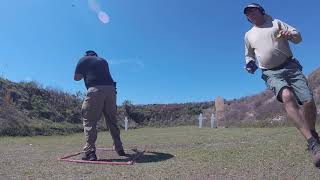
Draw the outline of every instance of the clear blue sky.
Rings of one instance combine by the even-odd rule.
[[[255,94],[265,89],[264,83],[260,78],[260,71],[254,75],[250,75],[243,70],[244,62],[244,51],[243,38],[244,34],[251,26],[243,14],[243,7],[251,1],[227,0],[97,0],[101,7],[110,17],[110,22],[106,24],[101,23],[94,12],[89,9],[87,0],[1,0],[0,9],[1,26],[0,37],[0,75],[15,82],[34,80],[45,86],[57,88],[72,93],[79,91],[86,92],[83,82],[73,82],[74,67],[83,54],[85,50],[92,49],[109,61],[110,69],[114,79],[118,82],[118,105],[125,100],[131,100],[134,104],[173,103],[212,101],[217,95],[229,99],[238,98]],[[304,71],[307,75],[319,66],[320,0],[301,1],[295,0],[285,0],[279,1],[262,0],[256,1],[262,5],[268,14],[297,28],[302,33],[303,43],[291,46],[295,56],[299,59],[304,66]]]

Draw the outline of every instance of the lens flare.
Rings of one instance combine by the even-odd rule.
[[[88,5],[91,10],[96,13],[99,20],[104,24],[105,24],[109,23],[110,19],[107,13],[102,10],[101,11],[101,6],[99,4],[96,0],[88,0]]]
[[[105,12],[101,11],[98,13],[98,17],[101,22],[105,24],[109,22],[109,17]]]

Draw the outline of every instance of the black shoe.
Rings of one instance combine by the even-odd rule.
[[[96,157],[95,151],[93,151],[87,154],[85,153],[83,157],[82,156],[82,160],[92,161],[96,161],[97,159],[97,155]]]
[[[119,150],[117,151],[116,151],[119,156],[126,156],[126,152],[125,154],[124,150]]]
[[[320,139],[318,133],[315,131],[311,131],[312,137],[314,137],[316,140],[319,145],[320,143]],[[307,151],[311,151],[311,148],[309,144],[307,144],[306,152]]]
[[[314,164],[316,167],[320,168],[320,144],[316,142],[314,143],[309,145],[310,152],[311,152]]]

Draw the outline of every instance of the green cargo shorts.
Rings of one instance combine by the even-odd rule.
[[[296,98],[298,103],[301,105],[305,102],[311,101],[313,99],[313,95],[311,90],[308,85],[308,82],[306,78],[303,74],[302,71],[302,67],[298,61],[294,59],[292,59],[283,67],[276,69],[262,70],[262,78],[265,82],[268,88],[272,90],[279,101],[282,102],[281,95],[279,94],[284,87],[287,87],[292,90]]]

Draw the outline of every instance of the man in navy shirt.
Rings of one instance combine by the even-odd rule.
[[[96,125],[102,114],[104,115],[106,123],[110,130],[110,133],[113,139],[114,143],[115,149],[120,156],[125,156],[120,136],[120,131],[117,125],[116,114],[117,114],[116,99],[116,84],[113,80],[110,73],[107,61],[105,59],[98,57],[97,53],[91,50],[86,52],[85,56],[80,59],[76,67],[74,76],[74,80],[77,81],[84,79],[85,85],[87,89],[87,94],[82,105],[82,114],[84,130],[86,141],[84,149],[85,154],[82,159],[87,160],[93,161],[97,160],[95,143],[97,138],[97,132]]]

